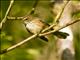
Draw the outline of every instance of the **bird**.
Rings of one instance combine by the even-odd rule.
[[[37,34],[41,32],[44,28],[49,27],[49,24],[47,24],[44,22],[43,22],[41,18],[37,17],[29,16],[27,20],[26,18],[24,21],[25,26],[29,33],[30,32],[32,34]],[[65,38],[69,35],[67,33],[58,31],[56,32],[54,32],[53,35],[56,35],[57,37],[64,38]],[[48,42],[49,38],[49,36],[53,34],[48,34],[50,35],[43,36],[40,36],[41,39]],[[53,30],[53,28],[49,29],[52,30]]]

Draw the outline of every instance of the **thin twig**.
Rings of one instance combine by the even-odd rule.
[[[5,16],[1,22],[0,25],[0,30],[2,27],[3,23],[5,23],[7,19],[6,18],[9,13],[14,2],[14,0],[11,0],[10,3],[10,4],[6,12]]]
[[[36,8],[39,0],[36,0],[33,6],[31,11],[30,11],[28,15],[34,14]]]
[[[7,19],[16,20],[27,20],[28,19],[30,15],[34,14],[36,8],[39,0],[36,0],[32,8],[27,15],[20,17],[13,17],[7,16]]]
[[[59,12],[55,19],[55,23],[56,21],[58,23],[60,18],[61,17],[64,10],[69,2],[68,0],[64,5],[60,13]],[[44,29],[42,32],[44,32],[48,30],[57,25],[57,24],[52,24],[52,25]]]
[[[74,21],[70,21],[72,22],[68,23],[65,25],[53,30],[54,31],[44,32],[46,33],[39,34],[39,36],[43,36],[53,33],[62,29],[68,26],[80,21],[80,18]]]
[[[61,27],[59,27],[59,28],[52,31],[47,32],[45,33],[39,34],[35,34],[30,37],[29,37],[26,39],[10,47],[4,50],[0,51],[0,54],[3,54],[8,52],[20,46],[30,40],[38,36],[40,37],[41,36],[45,36],[45,35],[53,33],[60,30],[61,29],[62,29],[68,26],[80,21],[80,18],[67,24]]]
[[[34,14],[36,8],[39,0],[36,0],[30,12],[25,16],[24,16],[22,20],[27,20],[30,15]]]
[[[23,17],[13,17],[7,16],[7,19],[14,20],[23,20]]]
[[[67,5],[68,5],[69,1],[67,1],[62,8],[61,12],[59,12],[55,19],[55,22],[59,22],[59,20],[61,17],[63,12]]]
[[[22,41],[8,48],[1,51],[0,50],[0,54],[2,54],[7,53],[7,52],[12,50],[20,46],[30,40],[36,37],[37,37],[38,34],[35,34]]]

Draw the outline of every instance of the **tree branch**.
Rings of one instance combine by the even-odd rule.
[[[0,50],[0,54],[3,54],[8,52],[20,46],[30,40],[38,36],[40,37],[41,36],[45,36],[45,35],[53,33],[60,30],[61,29],[62,29],[68,26],[80,21],[80,18],[74,21],[71,21],[71,22],[61,27],[59,27],[59,28],[52,31],[50,31],[45,33],[35,34],[20,42],[8,48],[1,51]]]
[[[13,17],[7,16],[7,19],[12,20],[23,20],[23,17]]]
[[[31,12],[30,10],[29,15],[34,14],[34,12],[37,6],[39,0],[36,0],[33,6]]]
[[[30,15],[34,14],[36,8],[39,0],[36,0],[30,12],[25,16],[24,16],[22,20],[27,20]]]
[[[38,34],[35,34],[22,41],[8,48],[1,51],[0,50],[0,54],[2,54],[7,53],[7,52],[12,50],[20,46],[30,40],[36,37],[37,37]]]
[[[9,13],[12,6],[14,2],[14,0],[11,0],[10,3],[10,4],[6,12],[5,16],[1,22],[0,25],[0,30],[2,27],[3,23],[5,23],[7,19],[6,18]]]
[[[36,8],[39,0],[36,0],[31,10],[32,11],[28,11],[30,12],[26,15],[21,17],[13,17],[7,16],[7,19],[16,20],[27,20],[28,19],[30,15],[34,14]]]
[[[54,21],[57,23],[59,22],[60,17],[61,17],[64,10],[69,2],[68,0],[64,5],[61,11],[62,12],[59,12]],[[58,24],[52,24],[52,25],[44,29],[42,32],[44,32],[48,30],[57,25]]]
[[[80,18],[74,21],[70,21],[72,22],[68,23],[65,25],[53,30],[54,31],[44,32],[46,33],[39,34],[39,36],[43,36],[53,33],[62,29],[68,26],[80,21]]]

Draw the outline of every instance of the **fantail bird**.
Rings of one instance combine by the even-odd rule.
[[[24,20],[25,26],[30,33],[35,34],[39,33],[45,28],[49,26],[49,25],[43,22],[40,18],[36,17],[34,17],[30,16],[28,20]],[[63,36],[61,37],[65,38],[67,38],[65,37],[69,35],[67,33],[56,31],[58,32],[52,33],[55,35],[59,37]],[[46,41],[48,41],[48,38],[50,37],[47,37],[52,34],[50,34],[48,35],[39,37],[42,39]],[[53,29],[52,28],[52,30],[53,30]]]

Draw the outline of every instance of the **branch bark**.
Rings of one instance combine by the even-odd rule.
[[[54,21],[56,22],[54,23],[58,23],[60,18],[61,17],[63,12],[67,5],[68,5],[69,1],[67,1],[62,8],[61,12],[59,12]],[[55,24],[53,24],[47,28],[46,28],[41,32],[44,32],[50,29],[55,26],[57,25]]]
[[[10,3],[9,7],[8,8],[4,17],[0,24],[0,30],[2,27],[3,23],[5,23],[7,19],[6,20],[8,13],[9,15],[9,13],[14,2],[14,0],[11,0]]]
[[[42,36],[50,34],[60,30],[68,26],[80,21],[80,18],[74,21],[70,21],[72,22],[66,24],[66,25],[60,27],[51,31],[40,34],[38,35],[41,36]]]
[[[1,51],[0,50],[0,54],[3,54],[8,52],[20,46],[30,40],[36,37],[38,34],[35,34],[22,41],[8,48]]]

